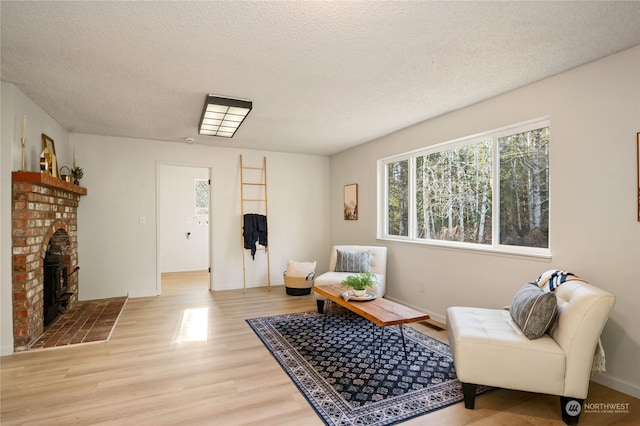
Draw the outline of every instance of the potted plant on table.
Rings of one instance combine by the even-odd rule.
[[[377,286],[377,279],[376,275],[370,272],[361,272],[356,275],[352,275],[348,276],[343,280],[341,284],[348,287],[352,288],[355,296],[360,297],[366,295],[366,287]]]

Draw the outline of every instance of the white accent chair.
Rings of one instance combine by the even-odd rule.
[[[477,384],[524,391],[556,395],[560,396],[563,421],[568,424],[577,424],[584,400],[587,396],[594,357],[601,333],[615,302],[615,296],[579,279],[563,282],[555,291],[557,301],[557,318],[555,323],[541,339],[529,340],[513,320],[507,310],[466,307],[450,307],[447,311],[447,331],[457,376],[462,383],[466,409],[474,409]],[[548,282],[543,289],[548,292]]]
[[[339,285],[347,276],[356,274],[353,272],[336,272],[337,254],[337,250],[344,252],[355,252],[370,251],[369,262],[370,272],[375,273],[377,280],[377,286],[367,288],[368,291],[375,293],[382,298],[386,293],[386,277],[387,247],[377,246],[343,245],[337,245],[332,247],[330,257],[329,271],[317,276],[315,280],[315,286],[332,285]],[[316,295],[317,304],[319,313],[324,312],[325,298],[321,296]]]

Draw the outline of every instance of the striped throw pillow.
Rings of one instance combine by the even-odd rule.
[[[349,252],[337,250],[337,254],[335,272],[352,272],[356,273],[363,272],[370,272],[369,260],[370,258],[370,251]]]
[[[510,309],[511,316],[521,329],[526,337],[532,340],[540,338],[551,326],[556,316],[557,304],[556,295],[550,292],[546,292],[539,287],[534,283],[527,283],[518,290],[513,299]]]

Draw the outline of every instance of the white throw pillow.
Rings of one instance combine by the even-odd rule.
[[[316,265],[316,261],[312,262],[301,262],[290,260],[289,259],[287,267],[286,274],[289,277],[301,277],[306,278],[310,273],[315,272]]]

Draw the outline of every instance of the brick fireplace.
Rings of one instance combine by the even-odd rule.
[[[48,249],[55,247],[68,271],[66,276],[67,296],[65,302],[71,308],[78,300],[77,210],[80,197],[87,194],[87,189],[42,173],[21,171],[12,173],[12,276],[14,352],[26,351],[30,344],[40,337],[44,330],[44,260]]]

